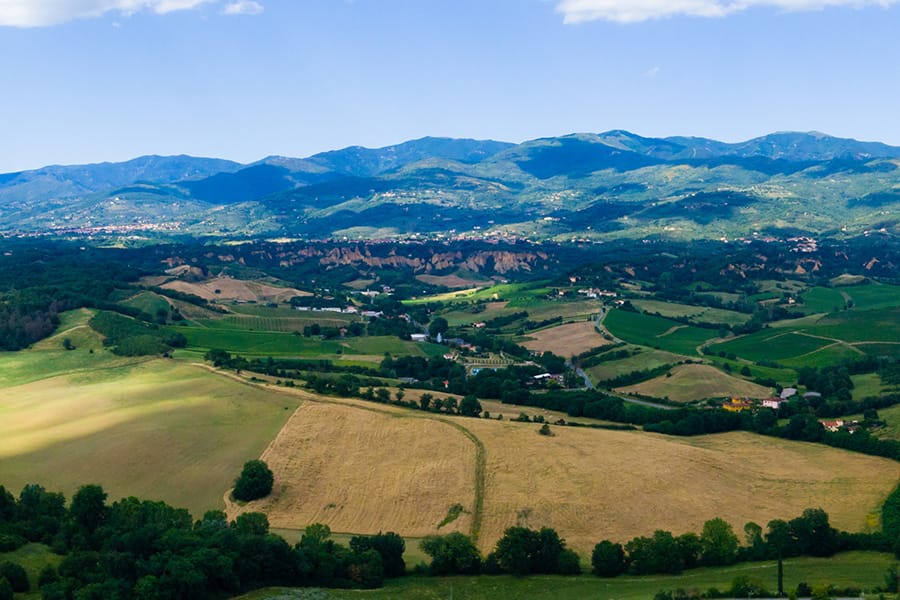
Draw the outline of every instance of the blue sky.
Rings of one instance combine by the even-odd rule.
[[[779,130],[809,130],[900,145],[900,0],[0,0],[0,172],[57,164],[126,160],[142,154],[187,154],[222,157],[249,163],[270,154],[301,156],[350,145],[381,146],[428,135],[501,139],[516,142],[537,137],[624,128],[646,136],[695,135],[735,142]]]

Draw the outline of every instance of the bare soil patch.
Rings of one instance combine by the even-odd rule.
[[[528,334],[529,340],[521,344],[530,350],[543,351],[549,351],[559,356],[569,357],[591,349],[611,343],[599,334],[595,329],[592,321],[580,321],[578,322],[565,324]]]

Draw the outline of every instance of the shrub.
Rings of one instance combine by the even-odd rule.
[[[29,591],[29,584],[26,571],[21,565],[10,562],[4,562],[0,564],[0,578],[5,578],[8,582],[14,592],[19,593]]]
[[[2,534],[0,537],[0,553],[11,552],[23,546],[28,541],[20,536],[13,534]]]
[[[246,462],[240,475],[236,480],[232,495],[236,500],[245,501],[250,501],[264,497],[270,494],[272,490],[274,482],[274,475],[265,462],[260,460],[254,460]]]

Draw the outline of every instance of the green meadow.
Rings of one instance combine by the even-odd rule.
[[[387,581],[382,589],[368,591],[267,589],[240,596],[238,600],[330,600],[334,599],[383,600],[399,598],[414,600],[435,600],[439,599],[470,600],[522,599],[535,600],[648,600],[660,591],[677,589],[706,591],[713,587],[726,591],[736,577],[748,577],[772,590],[777,590],[777,565],[774,561],[738,565],[730,567],[695,569],[679,575],[635,577],[623,576],[607,579],[586,575],[572,577],[556,576],[513,577],[509,576],[451,577],[408,577]],[[801,581],[811,585],[830,584],[840,587],[855,587],[870,590],[883,585],[885,572],[897,560],[889,554],[850,552],[827,559],[797,558],[784,560],[784,584],[786,589],[794,589]]]
[[[670,352],[691,355],[697,355],[697,347],[718,336],[717,331],[682,324],[665,318],[622,310],[615,309],[608,312],[603,324],[611,334],[630,343],[657,348]]]

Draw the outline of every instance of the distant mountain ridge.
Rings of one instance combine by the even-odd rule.
[[[0,232],[22,232],[117,228],[199,235],[262,235],[374,237],[432,234],[506,235],[561,239],[659,235],[683,238],[737,236],[772,230],[817,232],[880,229],[896,231],[900,189],[900,147],[833,137],[819,133],[780,132],[734,144],[696,137],[649,138],[621,130],[529,140],[518,145],[499,141],[427,137],[373,150],[356,146],[300,158],[270,156],[249,165],[213,158],[147,156],[120,163],[50,167],[0,175]]]

